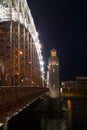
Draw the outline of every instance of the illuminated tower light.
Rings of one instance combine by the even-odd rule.
[[[51,55],[48,61],[48,66],[47,79],[48,77],[47,81],[47,85],[49,88],[50,96],[55,98],[58,97],[59,97],[59,60],[57,56],[57,51],[54,49],[51,50]]]

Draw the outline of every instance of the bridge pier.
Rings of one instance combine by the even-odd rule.
[[[48,95],[48,92],[46,95],[40,98],[40,100],[37,100],[35,107],[33,107],[32,111],[34,112],[38,112],[37,113],[39,112],[44,113],[59,113],[60,115],[61,111],[61,104],[62,106],[60,99],[58,98],[53,98]]]

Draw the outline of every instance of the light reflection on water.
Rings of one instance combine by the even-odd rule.
[[[66,101],[65,102],[66,106],[69,110],[69,112],[64,112],[60,114],[56,113],[43,113],[45,114],[39,113],[31,113],[31,114],[28,112],[21,113],[20,116],[17,117],[6,123],[2,129],[3,130],[18,130],[16,129],[20,130],[22,129],[26,130],[24,129],[31,130],[83,130],[81,129],[87,130],[83,128],[87,128],[86,121],[87,119],[87,101],[74,101],[68,100]]]
[[[45,119],[44,121],[44,118],[42,118],[41,123],[42,128],[41,126],[42,129],[40,130],[68,130],[66,129],[72,130],[72,116],[71,105],[71,101],[69,100],[67,100],[66,104],[69,111],[70,112],[63,112],[61,116],[62,117],[58,117],[58,115],[56,114],[52,115],[51,119],[49,116],[47,119],[48,120]]]
[[[67,107],[69,111],[68,116],[68,129],[73,130],[72,121],[72,113],[71,102],[72,104],[71,100],[67,100]]]

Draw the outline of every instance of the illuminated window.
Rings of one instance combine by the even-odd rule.
[[[52,65],[56,65],[56,61],[52,61]]]

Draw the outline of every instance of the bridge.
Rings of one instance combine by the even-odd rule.
[[[5,0],[7,1],[2,0],[0,3],[0,84],[3,86],[27,86],[25,85],[32,86],[43,86],[44,76],[43,57],[41,53],[42,53],[41,46],[40,42],[38,38],[38,33],[36,30],[36,28],[29,8],[26,0],[17,0],[19,1],[13,0]]]
[[[5,122],[10,117],[11,117],[31,103],[48,91],[48,90],[45,86],[45,82],[44,74],[45,76],[44,69],[44,65],[41,46],[40,41],[38,37],[38,33],[30,10],[26,0],[0,0],[0,123]]]
[[[40,41],[38,37],[38,33],[35,26],[34,21],[29,8],[26,0],[0,0],[0,121],[1,125],[24,109],[39,98],[48,92],[48,88],[46,88],[45,79],[44,65],[41,46]],[[66,93],[63,93],[62,97],[67,97],[72,96]]]

